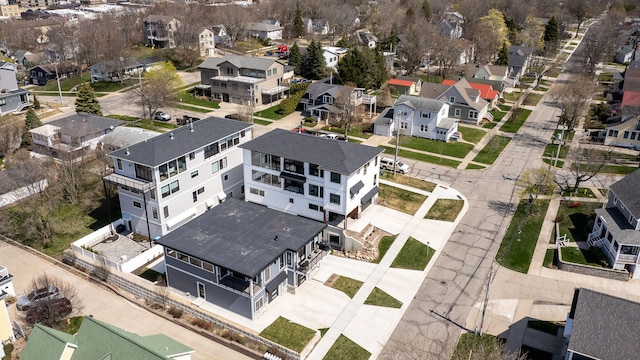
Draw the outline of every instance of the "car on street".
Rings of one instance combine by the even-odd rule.
[[[21,311],[26,311],[38,304],[45,302],[52,299],[59,298],[59,290],[56,286],[50,285],[49,286],[37,289],[33,291],[28,294],[18,297],[16,304],[17,309]]]
[[[384,170],[392,171],[394,170],[394,160],[390,158],[383,157],[380,162],[380,168]],[[403,174],[410,172],[410,167],[399,160],[398,159],[395,163],[396,164],[395,169],[396,172]]]
[[[159,111],[157,112],[156,112],[154,117],[156,120],[165,121],[169,121],[171,118],[171,116],[165,112]]]

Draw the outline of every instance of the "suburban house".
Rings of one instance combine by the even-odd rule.
[[[89,151],[94,150],[101,143],[101,139],[115,128],[123,123],[122,121],[86,113],[79,113],[51,121],[40,127],[30,130],[33,142],[35,146],[34,151],[57,158],[68,160],[73,159],[77,159],[89,155]]]
[[[566,349],[565,360],[611,359],[634,359],[638,358],[637,335],[633,330],[640,321],[640,303],[583,288],[576,288],[570,310],[567,317],[563,335],[565,339]]]
[[[207,28],[201,28],[197,34],[198,38],[199,50],[201,58],[202,57],[215,55],[215,37],[214,33],[211,29]]]
[[[440,32],[445,36],[452,39],[458,39],[462,37],[464,18],[460,13],[456,12],[444,12],[441,20],[437,27]]]
[[[219,46],[223,45],[228,46],[230,45],[231,38],[230,37],[226,31],[226,27],[224,25],[220,24],[219,25],[215,25],[211,26],[211,31],[213,32],[214,36],[214,41],[215,45],[219,47]]]
[[[368,47],[373,49],[377,46],[378,38],[371,33],[369,29],[360,29],[355,31],[354,35],[352,38],[352,42],[355,44]]]
[[[479,67],[477,71],[473,75],[474,78],[504,82],[507,82],[509,77],[509,67],[507,66],[486,64]]]
[[[48,81],[57,79],[58,74],[60,74],[61,78],[64,73],[62,68],[62,64],[41,64],[29,69],[30,78],[32,84],[42,86],[46,85]],[[57,66],[61,66],[58,70]]]
[[[391,93],[391,94],[402,95],[419,95],[422,88],[422,81],[420,78],[416,77],[399,76],[389,80],[387,84]]]
[[[282,34],[283,26],[271,24],[267,23],[261,22],[259,23],[249,23],[246,30],[248,35],[249,36],[254,38],[275,40],[282,39]]]
[[[337,69],[338,63],[342,57],[348,52],[348,48],[324,46],[322,48],[323,52],[323,56],[325,60],[326,66],[333,69]]]
[[[401,95],[395,102],[393,107],[385,109],[385,110],[374,123],[374,134],[385,136],[392,136],[399,127],[400,134],[443,141],[448,141],[453,134],[458,131],[458,120],[449,118],[449,105],[444,101],[407,95]]]
[[[623,147],[627,148],[640,149],[640,115],[633,116],[629,115],[621,115],[619,116],[613,117],[608,120],[604,131],[604,145]]]
[[[379,156],[383,149],[342,141],[338,141],[280,129],[276,129],[241,146],[244,151],[244,168],[245,200],[277,210],[327,223],[329,227],[325,235],[333,247],[342,248],[347,247],[340,224],[348,217],[358,218],[367,206],[376,202],[378,191]]]
[[[178,20],[171,16],[155,15],[149,15],[144,20],[143,27],[144,25],[145,43],[146,46],[156,48],[166,48],[173,49],[176,45],[174,35],[180,26],[182,24]]]
[[[302,18],[306,34],[311,35],[320,35],[320,36],[324,35],[333,34],[333,29],[329,25],[329,21],[325,19]]]
[[[22,199],[38,193],[45,189],[48,185],[48,182],[44,173],[44,171],[39,170],[26,173],[22,171],[16,171],[12,168],[11,168],[0,171],[0,208],[16,202]],[[2,290],[2,271],[0,266],[0,290]]]
[[[514,85],[518,85],[519,78],[525,75],[527,71],[531,61],[533,50],[531,47],[525,46],[517,46],[513,45],[509,47],[509,78],[514,80]]]
[[[152,238],[163,236],[229,198],[243,196],[243,151],[237,146],[250,140],[252,136],[252,124],[228,119],[210,117],[110,153],[109,157],[113,159],[114,172],[103,177],[105,182],[117,185],[122,216],[128,230]]]
[[[593,228],[587,239],[588,245],[600,247],[609,259],[613,269],[626,270],[633,274],[634,279],[640,278],[640,271],[636,271],[640,257],[640,198],[637,191],[640,186],[640,170],[637,170],[610,186],[608,200],[604,207],[595,210],[596,218]]]
[[[274,59],[231,55],[220,58],[209,57],[199,66],[202,84],[196,87],[206,95],[211,96],[212,99],[224,102],[253,106],[257,104],[268,104],[282,98],[289,87],[287,83],[288,73],[285,69],[285,65]]]
[[[49,42],[45,45],[43,49],[44,53],[50,61],[54,62],[67,61],[71,61],[79,51],[78,45],[66,44],[61,48],[58,44]]]
[[[5,299],[9,296],[16,296],[12,282],[13,276],[8,271],[6,267],[0,265],[0,344],[13,343],[15,340],[11,318],[9,317],[8,306]],[[0,345],[0,355],[3,355],[3,349]]]
[[[128,57],[121,60],[113,61],[108,61],[95,64],[89,67],[91,78],[91,82],[102,81],[121,81],[133,77],[138,77],[144,72],[148,71],[163,63],[160,58],[155,58],[137,59],[133,57]]]
[[[476,125],[480,124],[484,118],[493,118],[489,112],[489,103],[480,97],[480,90],[472,88],[466,79],[461,79],[453,85],[443,85],[439,87],[434,84],[429,84],[428,86],[424,86],[419,96],[446,101],[449,105],[449,117],[465,122],[472,123]]]
[[[31,105],[31,102],[29,96],[29,91],[19,88],[16,76],[17,66],[16,64],[4,62],[0,62],[0,116],[4,115],[8,113],[18,112]]]
[[[327,253],[328,248],[322,243],[322,233],[326,226],[322,222],[276,210],[253,203],[234,199],[230,199],[178,229],[157,240],[158,244],[164,246],[167,285],[197,297],[201,301],[206,301],[254,320],[277,296],[300,286]]]
[[[640,59],[640,48],[632,43],[628,43],[621,46],[615,51],[615,62],[622,64],[626,64],[631,62],[631,61]]]
[[[141,336],[99,320],[91,316],[85,316],[76,334],[73,335],[38,324],[36,324],[20,356],[21,360],[61,359],[70,360],[97,359],[147,359],[170,360],[190,360],[194,350],[179,342],[163,334],[158,334],[146,336]]]
[[[366,94],[362,88],[356,88],[319,81],[309,85],[302,97],[299,104],[302,108],[303,114],[313,117],[319,121],[324,120],[326,124],[340,119],[349,111],[356,112],[359,105],[369,105],[369,112],[375,112],[376,102],[376,96]]]
[[[467,81],[470,87],[479,91],[480,91],[480,97],[489,103],[489,108],[491,109],[497,105],[497,101],[500,97],[499,91],[494,89],[490,84],[486,84],[475,82]],[[457,80],[446,79],[441,83],[451,86],[455,85]]]

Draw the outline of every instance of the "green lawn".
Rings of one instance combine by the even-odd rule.
[[[476,170],[485,169],[486,167],[484,166],[471,163],[469,163],[466,168],[468,170]]]
[[[590,188],[588,188],[578,187],[576,191],[574,192],[570,191],[566,191],[561,195],[570,197],[591,198],[595,198],[597,197]]]
[[[371,293],[363,304],[372,305],[385,307],[396,308],[400,309],[403,303],[382,290],[377,287],[375,287]]]
[[[379,198],[384,201],[385,206],[408,214],[413,215],[423,203],[426,200],[427,196],[423,195],[396,187],[383,184],[379,184]]]
[[[464,204],[464,200],[448,199],[437,199],[433,206],[429,210],[424,218],[429,219],[452,222],[455,220],[462,209]]]
[[[291,321],[285,318],[280,316],[275,321],[262,331],[259,335],[265,338],[275,342],[297,352],[301,352],[313,337],[315,335],[316,331]]]
[[[178,98],[181,103],[186,104],[194,105],[204,107],[211,109],[220,109],[219,102],[215,101],[211,101],[207,99],[194,96],[194,91],[182,91],[177,94]]]
[[[563,136],[565,140],[571,142],[575,134],[575,131],[564,131],[561,129],[556,129],[553,134],[551,138],[552,143],[553,142],[557,141],[558,137]]]
[[[437,154],[450,156],[458,158],[464,158],[473,147],[473,145],[460,142],[451,142],[447,143],[442,141],[433,140],[422,138],[407,136],[401,136],[399,142],[399,146],[433,153]],[[464,139],[464,132],[463,137]]]
[[[80,327],[84,319],[84,316],[78,316],[67,319],[63,319],[58,325],[59,325],[59,330],[68,334],[75,335]]]
[[[504,136],[498,135],[494,135],[490,140],[484,147],[476,156],[473,161],[482,163],[490,165],[493,164],[500,154],[509,143],[511,140],[511,138]]]
[[[483,124],[482,127],[487,129],[491,129],[495,128],[498,124],[497,122],[487,122]]]
[[[561,247],[562,255],[562,261],[596,267],[608,268],[610,267],[607,256],[598,248],[592,246],[589,250],[585,250],[573,247]]]
[[[125,115],[111,114],[110,115],[106,115],[105,117],[119,120],[126,121],[136,121],[141,119],[139,118],[133,117]]]
[[[497,253],[496,258],[498,263],[510,269],[526,274],[528,270],[535,248],[545,215],[549,204],[549,200],[536,200],[532,209],[527,199],[521,200],[511,221],[510,225]]]
[[[537,105],[540,100],[542,99],[543,95],[535,93],[529,93],[525,99],[523,103],[524,105],[533,106]]]
[[[457,166],[462,162],[443,158],[437,156],[420,153],[412,152],[414,151],[404,150],[400,149],[398,153],[399,156],[420,161],[453,168],[457,168]],[[395,150],[393,147],[381,146],[384,150],[384,154],[394,154]]]
[[[385,172],[381,175],[381,179],[387,180],[419,189],[429,192],[431,192],[435,189],[436,185],[435,183],[406,175],[398,174],[394,175],[390,172]]]
[[[498,122],[502,120],[502,119],[506,114],[506,112],[495,110],[491,110],[490,113],[493,117],[494,122]]]
[[[586,241],[589,232],[588,229],[588,220],[595,217],[594,210],[602,207],[603,204],[598,202],[581,202],[579,207],[571,207],[566,203],[562,202],[559,207],[556,219],[560,220],[559,225],[559,233],[561,236],[566,234],[569,241]],[[552,238],[550,242],[554,242]]]
[[[343,276],[339,276],[337,280],[333,283],[331,287],[335,289],[343,292],[351,298],[353,298],[364,282]]]
[[[353,125],[349,129],[348,136],[351,136],[366,139],[370,138],[373,134],[373,123],[361,123]],[[344,127],[340,127],[333,125],[329,125],[321,128],[322,130],[326,130],[341,134],[344,134]]]
[[[265,125],[265,126],[270,124],[273,122],[266,120],[258,119],[254,118],[253,122],[256,124]]]
[[[497,358],[494,354],[499,354],[499,344],[495,336],[487,334],[484,334],[480,336],[473,333],[463,333],[458,341],[456,348],[450,360],[468,360],[469,358],[474,359],[490,359]]]
[[[459,125],[458,128],[459,131],[462,135],[463,140],[476,144],[486,135],[486,131],[485,131],[475,128]]]
[[[543,157],[543,159],[542,159],[544,163],[549,165],[554,167],[554,163],[556,163],[555,158],[547,158]],[[559,168],[562,168],[564,165],[564,161],[560,160],[558,160],[556,165],[555,166],[555,167]]]
[[[553,263],[555,255],[555,249],[547,249],[545,253],[545,257],[543,262],[543,266],[547,268],[553,268]]]
[[[91,83],[89,83],[90,87],[96,92],[115,92],[123,89],[130,86],[137,84],[139,82],[136,80],[130,79],[122,82],[103,81],[99,81]]]
[[[287,115],[279,114],[278,112],[280,109],[280,105],[276,105],[269,108],[254,113],[255,116],[261,117],[274,120],[279,120],[286,116]]]
[[[209,109],[204,109],[202,108],[185,105],[179,104],[177,104],[173,107],[180,109],[197,112],[200,113],[207,113],[213,110]]]
[[[528,117],[531,113],[531,110],[521,108],[517,108],[519,109],[515,110],[502,126],[501,125],[500,131],[511,133],[516,133],[522,125],[526,121]]]
[[[90,75],[88,74],[82,77],[77,77],[67,78],[60,81],[60,89],[63,91],[70,91],[74,87],[84,82],[90,82]],[[37,87],[37,90],[44,91],[58,91],[58,86],[57,82],[54,78],[53,80],[48,81],[46,85]]]
[[[323,358],[323,360],[366,360],[371,357],[371,353],[354,342],[342,334],[341,334],[334,344],[331,347],[328,352]]]
[[[614,77],[614,73],[612,72],[603,72],[598,75],[598,82],[612,82]]]
[[[558,145],[556,144],[547,144],[544,150],[543,156],[545,156],[549,158],[554,159],[556,158],[556,154],[558,154]],[[560,146],[560,151],[558,157],[560,159],[565,159],[567,156],[569,150],[569,146]]]
[[[514,102],[518,100],[522,95],[522,92],[518,91],[514,91],[516,92],[505,93],[507,92],[503,93],[503,98],[507,101]]]
[[[379,253],[378,258],[373,262],[375,263],[379,263],[385,255],[395,240],[397,236],[398,235],[395,235],[391,236],[385,236],[381,238],[378,245],[378,249]]]
[[[499,106],[500,110],[506,113],[507,112],[510,110],[511,110],[512,106],[508,105],[504,105],[504,104]]]
[[[639,168],[637,167],[626,166],[616,165],[606,165],[602,168],[601,172],[603,173],[622,174],[624,175],[629,174],[633,172]]]
[[[435,250],[410,236],[391,265],[391,267],[421,271],[425,269],[435,251]]]
[[[560,69],[558,67],[554,67],[546,73],[545,76],[552,78],[556,78],[558,77],[560,73]]]

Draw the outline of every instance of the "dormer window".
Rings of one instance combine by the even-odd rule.
[[[450,96],[449,98],[449,102],[451,103],[455,103],[455,96]]]

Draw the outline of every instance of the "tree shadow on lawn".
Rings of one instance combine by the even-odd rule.
[[[589,233],[590,224],[592,223],[595,218],[595,214],[575,213],[568,216],[573,226],[569,226],[567,227],[571,234],[575,242],[586,241]]]

